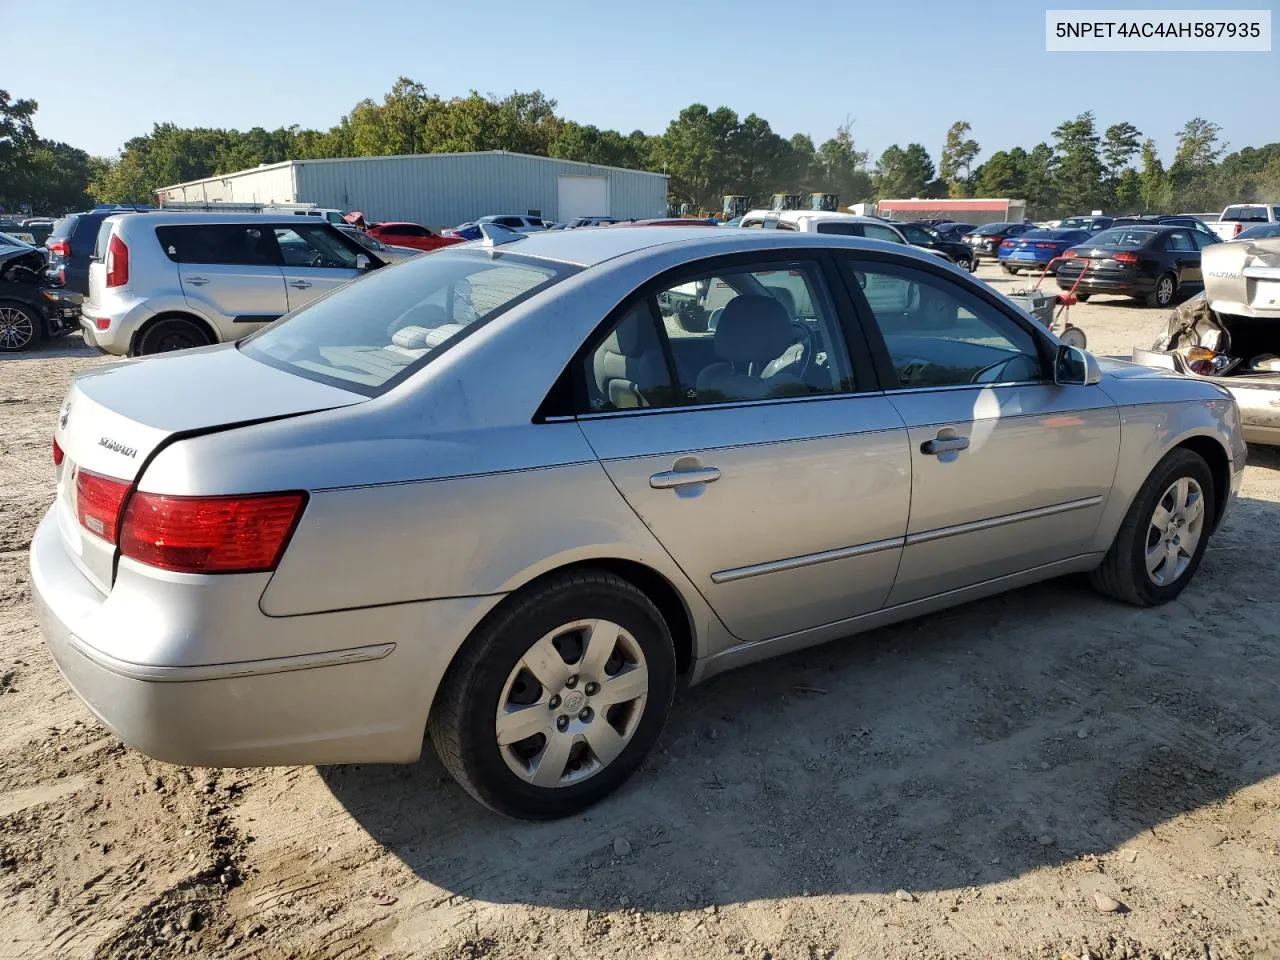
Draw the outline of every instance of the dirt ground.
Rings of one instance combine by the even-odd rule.
[[[43,648],[30,605],[26,547],[52,492],[49,446],[54,417],[73,372],[103,361],[75,340],[0,362],[0,890],[0,958],[72,957],[401,958],[735,958],[798,960],[919,957],[1184,958],[1280,957],[1280,537],[1280,452],[1253,447],[1240,501],[1184,597],[1169,607],[1142,612],[1100,599],[1077,579],[1049,583],[722,676],[680,696],[658,751],[620,794],[580,818],[535,827],[496,819],[461,794],[429,752],[418,765],[214,771],[170,767],[123,748],[72,694]],[[1153,339],[1165,313],[1102,297],[1072,310],[1095,352],[1121,355]],[[1026,285],[984,266],[981,276],[1005,287]]]

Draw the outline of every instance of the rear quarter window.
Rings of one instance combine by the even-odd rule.
[[[92,253],[92,259],[96,261],[101,261],[105,260],[106,253],[109,240],[114,225],[109,219],[104,219],[98,228]]]
[[[59,219],[54,225],[52,232],[50,236],[54,238],[64,239],[72,236],[80,217],[73,215]]]
[[[266,227],[230,224],[160,225],[155,230],[156,237],[167,257],[177,263],[268,265],[276,263],[272,240]]]

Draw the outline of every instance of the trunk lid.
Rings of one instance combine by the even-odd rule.
[[[223,345],[119,363],[84,371],[76,377],[55,425],[55,439],[64,456],[57,470],[57,512],[63,540],[81,571],[104,593],[109,591],[114,573],[116,546],[84,530],[77,517],[77,478],[81,470],[130,484],[136,483],[150,457],[167,442],[182,437],[355,404],[368,398],[345,390],[298,377],[244,356],[234,345]]]

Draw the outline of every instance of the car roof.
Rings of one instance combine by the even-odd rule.
[[[936,257],[896,243],[809,232],[740,229],[714,230],[705,227],[649,226],[638,225],[628,229],[615,229],[535,232],[496,246],[502,252],[589,267],[620,257],[665,245],[681,244],[693,258],[721,254],[784,249],[790,246],[798,248],[840,247],[882,251],[889,250],[903,256],[913,256],[923,262],[935,263]],[[483,241],[473,241],[447,248],[451,251],[483,250]]]
[[[149,224],[196,225],[203,224],[231,224],[254,223],[284,225],[292,225],[300,223],[313,224],[328,224],[326,219],[318,217],[309,217],[301,218],[287,212],[267,213],[228,213],[140,211],[134,212],[121,211],[108,215],[112,217],[125,215],[127,222],[139,222]]]
[[[887,222],[877,218],[836,211],[802,210],[778,210],[756,209],[744,214],[741,219],[745,220],[749,218],[774,219],[790,222],[796,222],[807,219],[837,220],[847,222],[882,223]]]

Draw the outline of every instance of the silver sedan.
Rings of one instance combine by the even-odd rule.
[[[548,818],[578,811],[618,787],[654,745],[678,687],[727,669],[1069,572],[1089,571],[1103,593],[1142,607],[1172,601],[1189,583],[1239,486],[1246,455],[1235,401],[1219,385],[1094,357],[1062,344],[1000,294],[937,258],[895,245],[829,235],[662,227],[516,234],[486,225],[486,238],[378,271],[235,343],[90,369],[75,379],[53,435],[58,496],[31,544],[33,594],[48,644],[68,682],[124,742],[165,761],[208,766],[415,761],[427,735],[458,782],[489,808],[517,817]]]

